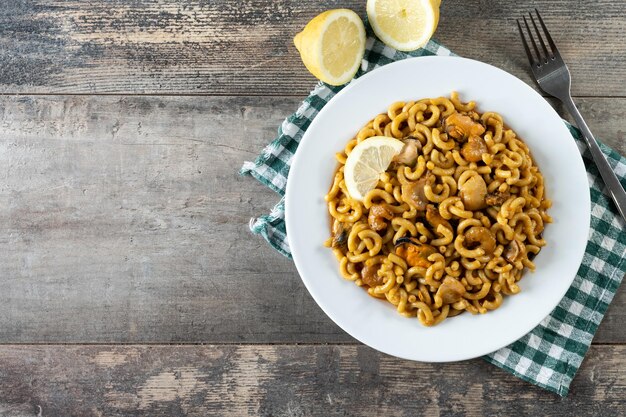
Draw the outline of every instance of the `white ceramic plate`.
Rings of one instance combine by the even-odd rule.
[[[389,64],[366,75],[351,84],[334,97],[318,115],[307,130],[295,155],[288,180],[286,195],[286,227],[294,260],[303,282],[324,312],[343,329],[358,340],[384,353],[407,359],[432,362],[456,361],[477,357],[504,347],[526,334],[553,310],[572,283],[583,256],[589,231],[590,203],[588,183],[581,156],[571,136],[559,116],[543,98],[521,80],[493,66],[467,59],[452,57],[420,57]],[[492,111],[500,113],[506,122],[528,145],[545,178],[547,194],[554,204],[549,211],[555,222],[546,226],[544,236],[548,244],[535,259],[537,269],[535,273],[526,272],[520,283],[521,293],[505,298],[501,308],[484,315],[465,314],[445,321],[432,328],[423,327],[417,320],[400,316],[391,304],[371,298],[364,290],[345,280],[338,274],[338,263],[331,251],[322,244],[329,235],[329,215],[323,198],[330,186],[336,166],[335,153],[341,150],[363,125],[395,101],[407,101],[427,97],[448,96],[452,90],[459,92],[462,100],[475,100],[479,112]]]

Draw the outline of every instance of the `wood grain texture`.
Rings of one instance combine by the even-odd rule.
[[[311,341],[329,334],[332,341],[352,340],[337,329],[316,306],[301,283],[291,262],[274,253],[262,240],[251,236],[248,229],[249,218],[270,211],[278,196],[250,179],[239,177],[238,170],[244,159],[252,159],[262,143],[275,134],[275,127],[295,103],[268,99],[113,97],[4,97],[0,106],[0,137],[4,138],[0,160],[3,180],[0,186],[0,246],[4,251],[0,266],[1,293],[0,341],[75,341],[121,342],[136,341]]]
[[[253,159],[273,136],[282,119],[296,108],[299,99],[286,97],[165,97],[1,96],[0,103],[0,245],[3,255],[0,259],[0,342],[290,342],[354,342],[350,337],[333,324],[315,304],[300,281],[292,263],[270,249],[264,241],[248,232],[248,218],[267,213],[279,197],[252,179],[239,177],[237,171],[244,160]],[[597,135],[624,152],[623,127],[626,99],[581,99],[583,113],[591,115],[590,124]],[[626,291],[622,287],[595,341],[625,343],[624,318]]]
[[[365,0],[241,0],[171,2],[163,0],[57,1],[16,0],[0,2],[0,93],[99,93],[303,95],[310,90],[314,79],[305,70],[291,39],[314,15],[331,8],[348,7],[365,17]],[[574,76],[573,94],[587,96],[626,96],[626,17],[622,1],[540,0],[531,5],[540,9]],[[532,8],[525,2],[489,0],[443,1],[440,25],[435,37],[459,54],[501,67],[533,85],[528,74],[528,65],[513,21]]]
[[[466,362],[447,364],[428,364],[406,361],[390,357],[363,346],[135,346],[113,347],[87,346],[9,346],[0,346],[0,365],[3,394],[0,400],[0,415],[15,417],[55,416],[125,416],[166,415],[171,417],[186,416],[365,416],[513,416],[623,416],[626,410],[626,346],[596,346],[592,348],[571,387],[570,396],[562,398],[525,382],[479,359]]]

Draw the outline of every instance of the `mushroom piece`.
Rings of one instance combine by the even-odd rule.
[[[503,254],[505,259],[511,263],[514,263],[518,261],[519,257],[523,252],[522,248],[519,242],[514,239],[507,246]]]
[[[427,184],[431,184],[435,181],[433,176],[427,175],[417,180],[417,181],[402,185],[401,189],[403,201],[414,207],[419,211],[425,211],[429,201],[428,200],[424,192],[424,186]]]
[[[459,194],[464,204],[465,209],[473,211],[482,209],[486,207],[485,198],[487,194],[487,187],[483,178],[479,175],[474,175],[467,180],[460,188],[460,192]]]
[[[429,204],[426,211],[426,218],[427,222],[431,225],[435,232],[437,231],[439,225],[442,225],[448,229],[453,230],[451,224],[439,214],[439,212],[433,205]]]
[[[377,264],[370,266],[364,266],[361,272],[361,278],[363,283],[371,287],[377,286],[384,283],[383,277],[378,276],[378,272],[382,264]]]
[[[462,142],[468,138],[474,136],[480,136],[486,131],[483,125],[473,120],[468,116],[456,112],[449,115],[444,122],[444,129],[449,136]]]
[[[480,120],[480,116],[476,111],[472,110],[465,114],[473,120],[477,122]]]
[[[370,207],[368,218],[368,223],[371,229],[375,231],[381,231],[387,227],[387,222],[384,220],[392,220],[394,216],[387,203],[383,203],[381,204],[375,204]]]
[[[410,166],[414,166],[416,162],[418,157],[418,153],[421,149],[422,146],[420,141],[411,137],[410,137],[402,141],[404,142],[404,146],[400,152],[393,158],[393,162]]]
[[[502,192],[496,191],[497,192],[487,194],[485,201],[488,206],[500,206],[506,201],[510,198],[510,193],[506,192]]]
[[[429,245],[420,242],[413,238],[403,237],[396,240],[395,244],[396,248],[395,250],[397,255],[405,259],[407,263],[410,267],[419,266],[417,267],[428,268],[432,263],[427,258],[432,254],[437,252],[435,248]]]
[[[332,229],[332,233],[333,237],[331,246],[334,248],[341,248],[346,246],[348,238],[349,231],[342,223],[335,219]]]
[[[436,296],[442,299],[443,304],[452,304],[460,301],[463,296],[466,292],[464,285],[459,281],[451,277],[446,277],[441,285],[437,291]]]
[[[482,160],[482,155],[489,152],[487,146],[485,142],[481,137],[477,136],[470,136],[467,143],[462,147],[461,153],[464,159],[470,162],[477,162]]]
[[[489,255],[493,253],[496,247],[496,240],[494,235],[488,228],[479,226],[474,226],[465,231],[465,245],[469,248],[473,249],[479,247],[484,250],[485,254]]]

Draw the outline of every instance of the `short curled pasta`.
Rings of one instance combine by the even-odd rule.
[[[546,244],[543,233],[551,218],[546,212],[552,204],[546,197],[545,182],[526,145],[504,122],[502,116],[494,112],[477,113],[475,102],[464,103],[454,91],[449,98],[441,97],[393,103],[386,112],[376,116],[357,133],[336,156],[339,165],[325,199],[332,222],[331,237],[325,242],[338,260],[340,275],[367,290],[369,295],[389,303],[403,316],[417,318],[422,325],[433,326],[467,311],[471,314],[483,314],[500,307],[506,301],[504,296],[516,294],[521,290],[519,283],[526,268],[534,271],[533,259]],[[395,159],[373,189],[360,201],[350,197],[344,179],[344,165],[353,148],[373,136],[386,136],[402,140],[406,146],[400,154],[414,156]]]

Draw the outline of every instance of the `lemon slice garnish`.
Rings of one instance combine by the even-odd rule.
[[[317,78],[331,85],[342,85],[350,81],[357,72],[364,54],[366,37],[363,22],[356,13],[348,9],[335,9],[322,13],[310,21],[303,30],[294,37],[294,43],[300,54],[303,62],[308,70]]]
[[[376,136],[364,140],[353,148],[347,158],[344,169],[344,180],[350,197],[356,200],[362,201],[367,193],[376,187],[381,175],[385,172],[391,163],[393,158],[402,150],[404,143],[397,139],[381,136]]]
[[[367,12],[368,18],[376,35],[388,46],[401,51],[411,51],[424,46],[435,32],[439,18],[439,0],[367,0]]]

